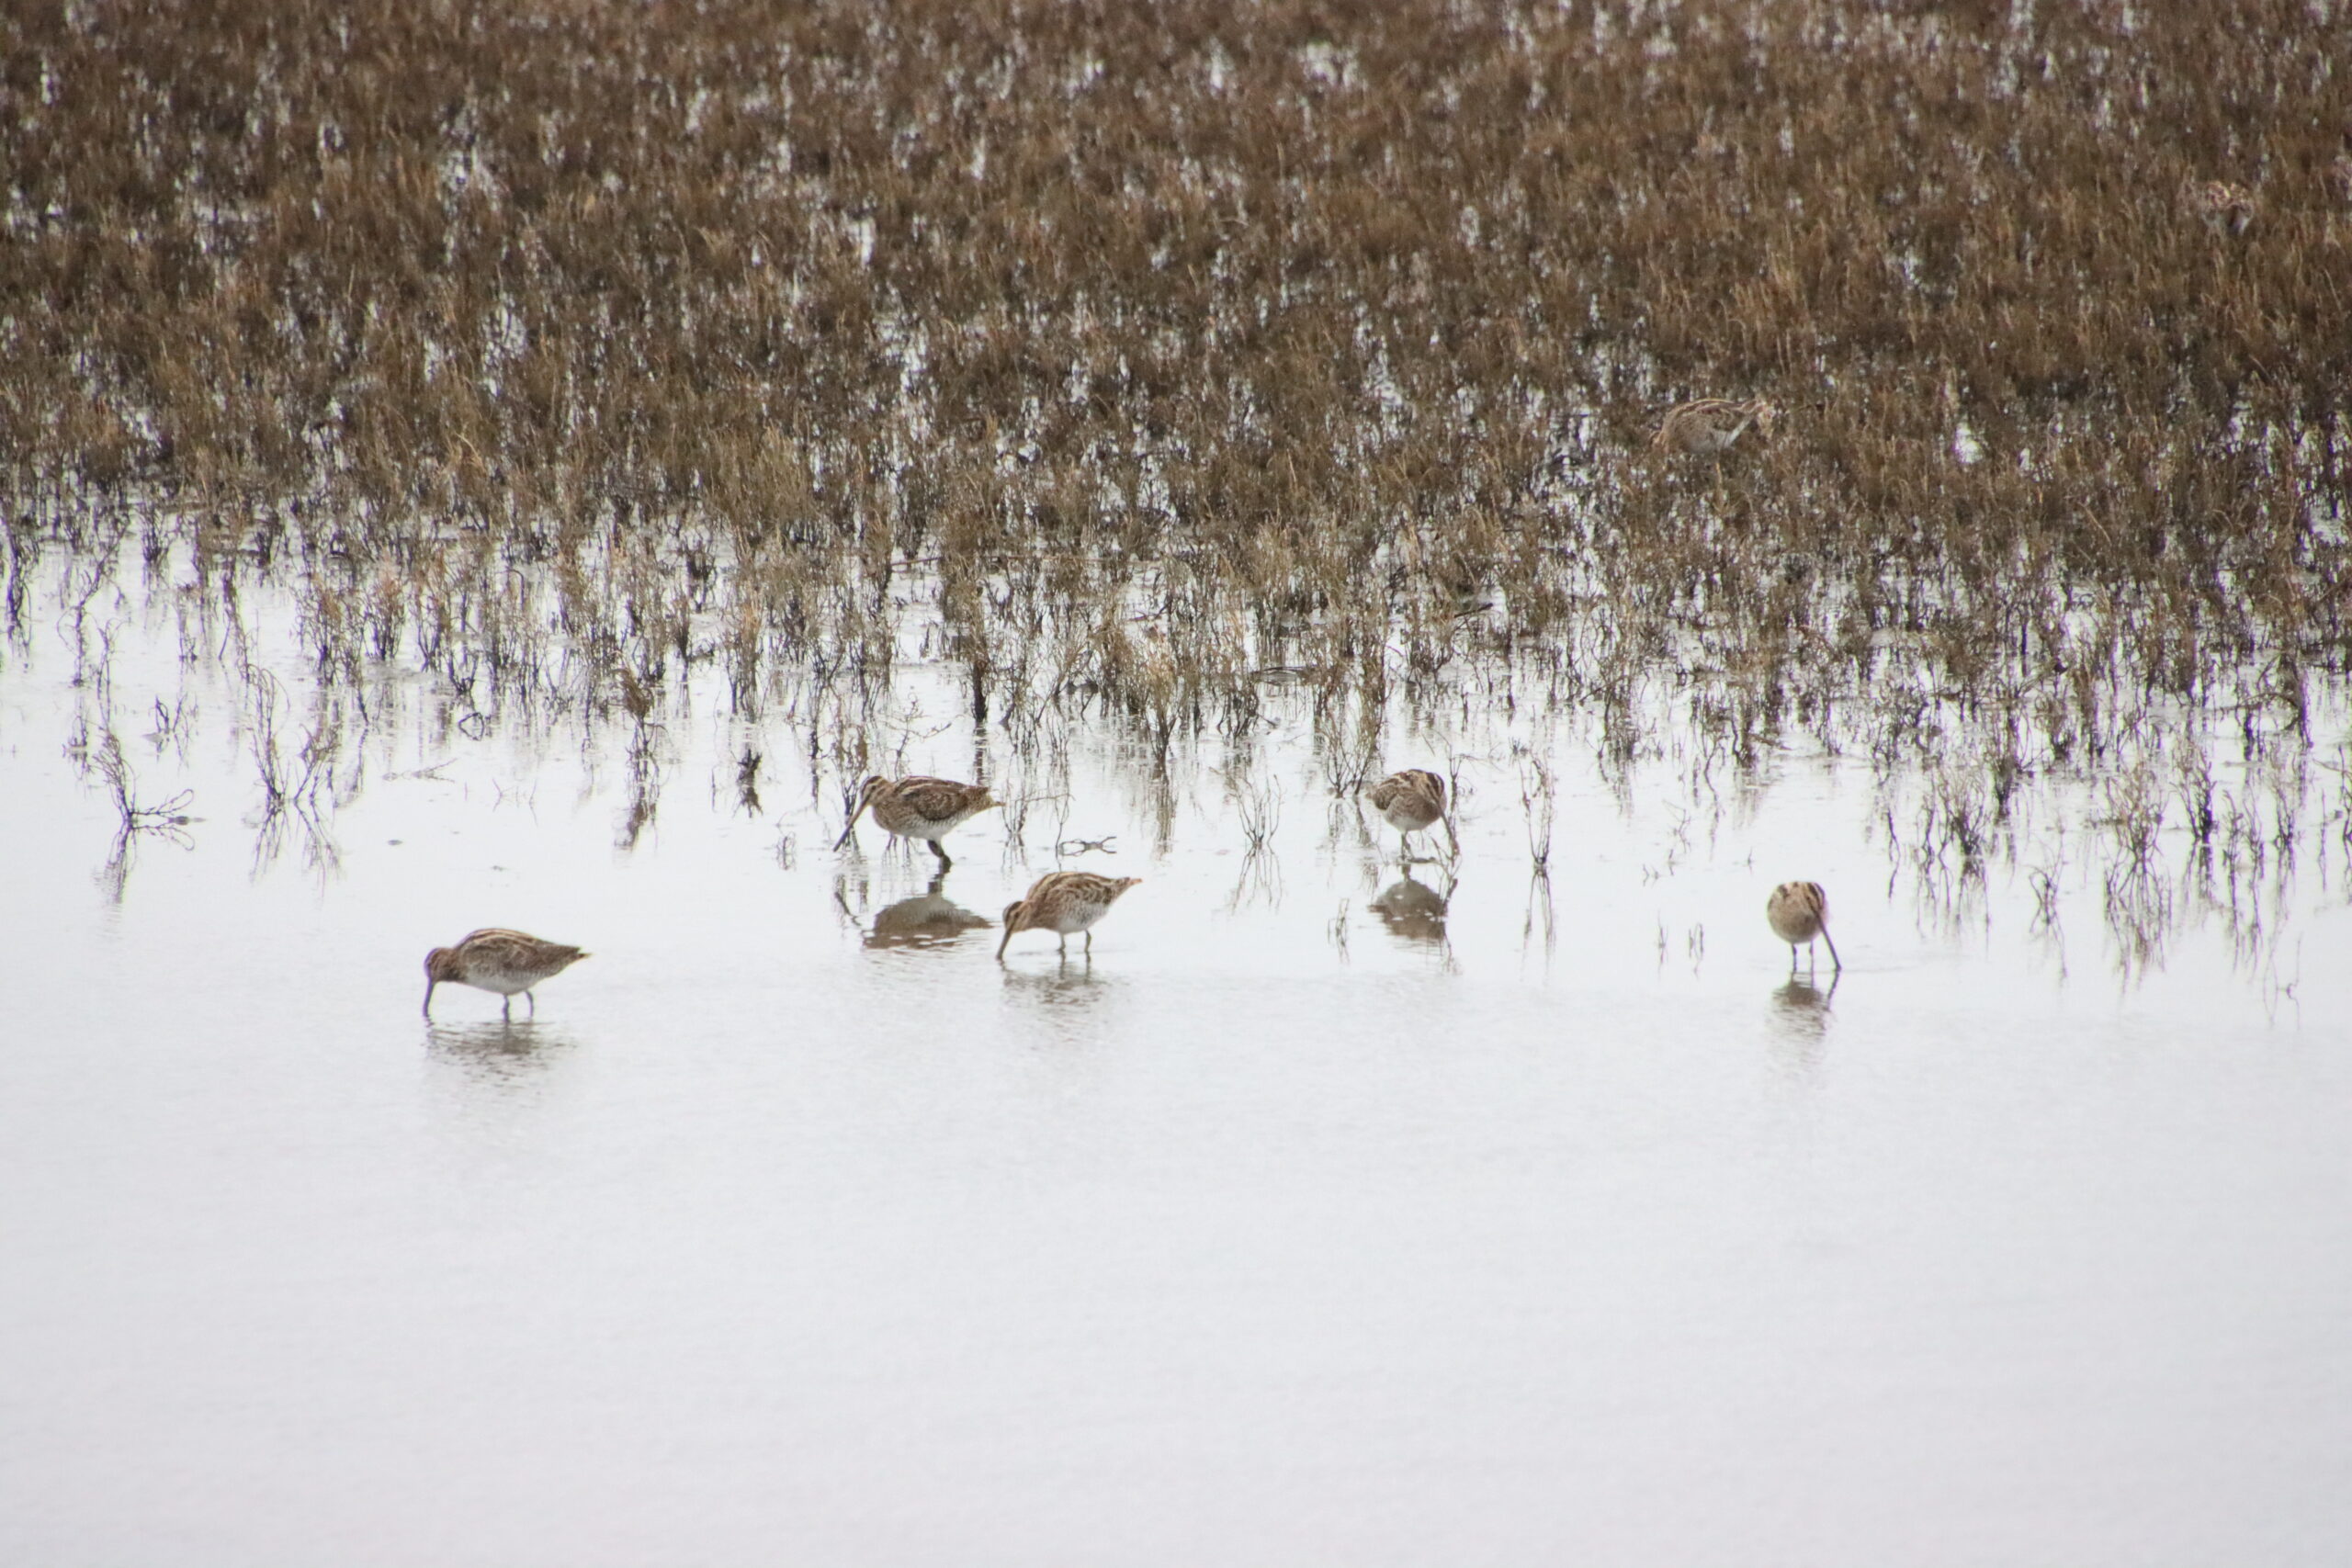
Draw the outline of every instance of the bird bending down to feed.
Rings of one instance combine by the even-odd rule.
[[[1816,939],[1827,944],[1832,955],[1834,971],[1842,973],[1842,963],[1826,927],[1827,906],[1826,893],[1819,884],[1807,881],[1792,881],[1777,886],[1769,898],[1767,908],[1768,921],[1776,934],[1792,947],[1792,973],[1796,968],[1796,948],[1801,942],[1806,946],[1810,964],[1812,945]]]
[[[1408,769],[1383,779],[1365,791],[1365,798],[1400,835],[1400,844],[1409,861],[1409,834],[1443,822],[1450,848],[1458,855],[1458,843],[1452,822],[1446,816],[1446,785],[1444,780],[1428,770]]]
[[[1740,401],[1703,398],[1678,405],[1666,413],[1652,444],[1657,450],[1694,455],[1713,455],[1730,448],[1752,424],[1761,435],[1770,435],[1778,410],[1761,398]]]
[[[441,982],[458,983],[503,995],[502,1018],[511,1017],[511,997],[517,993],[525,994],[536,1012],[535,987],[588,954],[579,947],[549,942],[511,929],[489,928],[474,931],[453,946],[431,949],[425,960],[428,987],[424,1004],[424,1016],[429,1021],[434,990]]]
[[[850,842],[860,817],[870,807],[876,822],[890,835],[928,840],[944,871],[954,863],[939,841],[949,832],[980,812],[1001,804],[984,787],[933,777],[913,776],[893,781],[872,775],[861,786],[858,803],[835,847],[836,851]]]
[[[1013,935],[1027,930],[1052,931],[1060,937],[1060,950],[1066,957],[1068,934],[1086,932],[1086,951],[1091,954],[1091,928],[1097,924],[1119,897],[1143,879],[1135,877],[1111,878],[1089,873],[1066,871],[1048,874],[1036,881],[1023,898],[1008,906],[1003,913],[1004,934],[997,955],[1001,962]]]

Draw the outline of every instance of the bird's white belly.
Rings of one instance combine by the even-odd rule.
[[[1068,907],[1055,916],[1047,928],[1064,935],[1083,932],[1100,921],[1108,911],[1109,905],[1080,904]]]
[[[913,838],[936,842],[943,839],[961,822],[963,818],[943,821],[907,818],[893,821],[883,821],[882,826],[894,836]]]
[[[543,976],[536,974],[519,974],[503,971],[474,970],[464,976],[459,983],[508,997],[529,990]]]

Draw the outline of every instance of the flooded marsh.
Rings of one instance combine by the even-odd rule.
[[[1359,17],[1310,6],[328,7],[71,7],[0,18],[0,787],[11,834],[0,1168],[14,1266],[0,1277],[0,1559],[40,1562],[1398,1562],[2335,1563],[2352,1541],[2352,1246],[2343,1218],[2352,1089],[2352,728],[2344,593],[2352,16],[2334,6],[1402,6]],[[488,926],[588,950],[526,998],[445,982],[423,1019],[426,953]],[[1136,880],[1092,926],[1006,931],[1007,910],[1053,872]],[[866,784],[914,774],[985,787],[935,841]],[[1765,905],[1784,883],[1819,883],[1836,945],[1808,955]],[[1656,437],[1694,399],[1746,411],[1728,445]],[[1416,768],[1443,812],[1387,818],[1367,792]]]

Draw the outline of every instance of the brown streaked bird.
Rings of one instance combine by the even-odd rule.
[[[1796,968],[1796,947],[1801,943],[1806,945],[1809,964],[1813,944],[1816,939],[1828,944],[1835,972],[1842,972],[1842,962],[1826,927],[1827,903],[1825,890],[1816,882],[1792,881],[1777,886],[1768,899],[1767,917],[1771,929],[1792,950],[1792,973]]]
[[[2217,180],[2190,184],[2186,197],[2190,208],[2204,223],[2217,232],[2233,238],[2244,236],[2256,222],[2258,210],[2254,194],[2243,186]]]
[[[870,807],[876,822],[890,835],[928,841],[944,871],[954,863],[939,840],[956,827],[986,809],[1000,805],[986,787],[933,777],[912,776],[892,781],[871,775],[861,785],[858,803],[835,847],[836,851],[850,842],[860,817]]]
[[[1687,401],[1669,410],[1664,417],[1651,445],[1657,450],[1691,455],[1713,455],[1728,449],[1753,425],[1762,436],[1770,436],[1779,411],[1763,398],[1737,401],[1711,398]]]
[[[549,942],[510,929],[486,928],[470,932],[453,946],[435,948],[428,953],[424,965],[429,981],[423,1011],[428,1021],[435,988],[443,982],[457,983],[503,995],[502,1018],[511,1018],[511,998],[514,994],[525,994],[536,1016],[534,987],[587,955],[580,947]]]
[[[1111,878],[1090,873],[1064,871],[1048,874],[1035,882],[1024,897],[1007,906],[1003,913],[1004,934],[997,954],[1001,962],[1013,934],[1029,930],[1051,931],[1060,937],[1060,952],[1066,957],[1068,934],[1086,932],[1086,952],[1091,954],[1091,929],[1101,920],[1118,898],[1143,879],[1136,877]]]
[[[1409,858],[1409,834],[1442,822],[1450,847],[1458,856],[1459,849],[1452,822],[1446,816],[1446,781],[1428,770],[1409,769],[1385,777],[1364,792],[1365,797],[1389,825],[1398,830],[1403,852]]]

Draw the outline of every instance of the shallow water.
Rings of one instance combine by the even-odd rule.
[[[0,1275],[0,1561],[158,1563],[1152,1562],[2338,1563],[2352,1548],[2352,1031],[2342,870],[2312,860],[2249,896],[2261,927],[2207,905],[2169,844],[2158,932],[2118,929],[2096,860],[2076,850],[2043,919],[2024,857],[1970,878],[1888,843],[1883,787],[1851,762],[1792,756],[1772,781],[1700,799],[1662,764],[1621,792],[1566,742],[1549,883],[1532,876],[1516,778],[1489,737],[1464,737],[1461,865],[1396,871],[1394,840],[1329,795],[1299,715],[1277,715],[1254,776],[1282,807],[1268,852],[1251,857],[1211,757],[1178,761],[1163,791],[1130,751],[1078,735],[1064,799],[1031,807],[1025,851],[993,813],[959,832],[948,877],[874,829],[837,857],[838,779],[812,784],[792,742],[701,708],[665,731],[659,811],[635,828],[619,749],[599,738],[435,735],[419,686],[387,676],[356,786],[317,827],[259,822],[251,735],[225,683],[144,612],[127,615],[107,688],[146,800],[194,790],[181,838],[143,834],[110,871],[114,807],[61,753],[93,694],[44,624],[0,673],[0,793],[16,825],[0,924],[13,984],[0,1070],[0,1180],[12,1266]],[[1034,933],[996,964],[994,915],[1046,868],[1055,837],[1115,840],[1061,863],[1146,878],[1066,964]],[[421,1020],[424,949],[496,922],[592,949],[507,1024],[493,996],[447,987]],[[1760,913],[1773,881],[1824,881],[1847,967],[1794,980]],[[908,726],[910,767],[970,777],[969,726]],[[141,742],[152,696],[194,698],[177,735]],[[733,758],[763,743],[762,808],[737,803]],[[1445,738],[1402,736],[1388,763],[1442,762]]]

